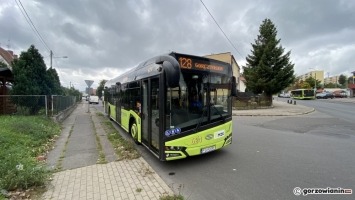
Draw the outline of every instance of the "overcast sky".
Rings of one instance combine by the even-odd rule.
[[[325,76],[343,74],[350,77],[350,72],[355,71],[355,0],[349,0],[229,0],[202,0],[226,34],[235,46],[237,51],[231,46],[204,7],[200,0],[107,0],[103,1],[91,0],[22,0],[21,2],[27,13],[49,47],[54,53],[53,66],[57,69],[63,86],[68,87],[71,83],[76,89],[83,90],[86,86],[84,80],[90,79],[95,81],[92,87],[97,87],[99,81],[103,79],[111,79],[141,62],[152,57],[172,51],[196,55],[214,54],[224,52],[232,52],[240,66],[245,65],[245,57],[250,54],[251,46],[259,33],[259,26],[265,18],[269,18],[276,25],[278,32],[278,37],[286,51],[291,51],[291,60],[295,65],[295,71],[298,75],[311,71],[309,68],[324,70]],[[49,52],[30,27],[17,4],[18,0],[0,0],[0,47],[10,49],[18,54],[28,49],[31,44],[35,45],[42,55],[48,67],[50,63]],[[59,58],[67,55],[69,58]]]

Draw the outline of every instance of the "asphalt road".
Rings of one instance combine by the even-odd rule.
[[[139,147],[144,157],[165,181],[186,199],[198,200],[221,199],[355,199],[355,195],[309,195],[305,197],[294,195],[293,191],[295,187],[306,188],[318,188],[337,187],[355,189],[355,125],[351,119],[351,111],[353,114],[354,104],[338,104],[325,101],[310,102],[304,103],[316,103],[316,112],[307,115],[288,117],[233,117],[233,144],[221,150],[204,155],[171,162],[160,162],[141,146]]]
[[[355,104],[355,103],[343,102],[342,103],[342,99],[338,99],[336,98],[334,99],[327,99],[307,100],[297,100],[297,104],[303,105],[315,108],[318,111],[329,115],[335,118],[340,118],[338,119],[346,120],[350,122],[354,122]],[[278,100],[287,102],[286,101],[290,99],[284,98],[278,98]]]

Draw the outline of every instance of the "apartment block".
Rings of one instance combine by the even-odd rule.
[[[338,82],[339,76],[332,76],[334,77],[330,77],[324,78],[324,84],[330,84],[328,83],[338,84]]]
[[[303,80],[304,82],[307,78],[311,77],[314,78],[319,81],[322,83],[320,84],[324,84],[324,71],[322,70],[313,70],[315,71],[311,71],[297,77],[299,80]]]

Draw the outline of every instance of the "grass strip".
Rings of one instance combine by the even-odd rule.
[[[129,159],[129,160],[138,158],[141,156],[137,150],[133,141],[128,141],[121,136],[117,131],[110,120],[102,115],[98,114],[98,116],[102,119],[100,120],[102,126],[106,132],[109,140],[113,146],[117,155],[118,155],[119,160]]]
[[[44,161],[39,161],[39,156],[43,157],[52,147],[56,137],[60,134],[60,126],[48,118],[41,116],[0,116],[0,125],[1,129],[0,134],[0,190],[5,190],[10,191],[18,189],[27,189],[34,186],[42,186],[49,178],[51,173],[47,168]]]

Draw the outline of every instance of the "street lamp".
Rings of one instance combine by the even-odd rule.
[[[314,90],[316,91],[317,90],[316,85],[316,69],[312,68],[308,68],[314,70],[315,70],[315,81]],[[312,72],[311,75],[312,77]]]
[[[50,51],[50,68],[52,68],[52,62],[53,58],[64,58],[68,58],[68,56],[54,57],[53,57],[53,53],[51,49]]]

